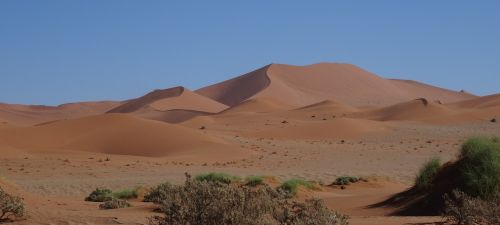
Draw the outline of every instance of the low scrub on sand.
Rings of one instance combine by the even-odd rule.
[[[166,199],[168,195],[171,191],[173,187],[170,183],[166,182],[165,182],[151,189],[144,197],[144,202],[151,202],[159,204],[162,200]]]
[[[407,191],[400,193],[385,201],[375,205],[395,205],[402,209],[398,214],[407,215],[437,215],[442,214],[449,215],[464,214],[459,210],[464,210],[483,218],[482,214],[488,215],[491,213],[485,209],[492,207],[497,209],[500,208],[498,197],[500,194],[500,145],[498,138],[480,137],[475,137],[467,140],[462,146],[457,160],[440,165],[438,160],[434,159],[425,164],[417,178],[414,187]],[[463,222],[460,218],[455,219],[462,224],[471,224]],[[477,205],[476,210],[471,211],[467,208],[475,207]]]
[[[131,205],[126,201],[128,200],[113,198],[110,200],[106,201],[98,206],[100,207],[98,208],[103,209],[114,209],[130,207]]]
[[[264,184],[264,180],[262,176],[257,176],[254,175],[246,177],[245,182],[246,185],[254,187],[259,185],[263,185]]]
[[[138,188],[131,188],[127,189],[123,189],[118,191],[113,191],[112,194],[113,198],[122,199],[133,199],[138,198]]]
[[[333,183],[333,185],[349,185],[349,184],[358,182],[360,179],[356,177],[350,176],[341,176],[343,177],[338,177]]]
[[[114,192],[112,190],[108,189],[101,189],[97,188],[89,194],[90,195],[85,198],[85,201],[98,202],[103,202],[110,201],[114,199],[130,199],[137,198],[138,196],[138,188],[132,189],[125,189]]]
[[[196,180],[201,181],[215,181],[228,184],[232,182],[241,180],[239,177],[230,175],[223,173],[219,173],[211,172],[213,173],[200,174],[195,177]]]
[[[19,197],[13,196],[7,193],[0,187],[0,222],[3,222],[8,220],[13,217],[21,217],[23,216],[25,211],[24,204],[21,198]]]
[[[341,225],[347,224],[347,216],[342,215],[327,208],[320,199],[311,199],[304,201],[297,201],[286,196],[289,196],[265,184],[253,187],[242,183],[235,182],[231,183],[201,179],[192,179],[187,173],[184,185],[177,185],[163,184],[151,191],[156,193],[150,195],[159,197],[153,201],[159,205],[159,209],[164,215],[150,218],[150,225],[174,225],[179,224],[202,225],[212,224],[231,225],[291,225],[309,225],[318,224]]]
[[[284,191],[293,195],[296,195],[299,187],[301,186],[306,188],[311,189],[314,187],[314,184],[310,181],[298,178],[293,178],[295,179],[291,179],[284,182],[284,183],[278,188]]]

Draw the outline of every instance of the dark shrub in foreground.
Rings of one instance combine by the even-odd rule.
[[[113,198],[110,200],[106,201],[98,206],[100,207],[98,208],[103,209],[114,209],[130,207],[130,205],[127,201],[122,199]]]
[[[150,218],[150,225],[267,225],[313,225],[317,224],[340,225],[347,224],[347,217],[330,210],[319,200],[309,200],[305,202],[297,202],[287,198],[286,195],[266,185],[259,185],[254,187],[243,184],[234,183],[214,182],[204,180],[192,179],[188,174],[184,185],[164,185],[161,193],[153,196],[161,196],[159,203],[160,210],[165,215],[161,217],[157,216]]]
[[[163,200],[168,198],[168,196],[172,191],[173,187],[170,183],[166,182],[167,183],[163,183],[151,189],[144,197],[144,202],[151,202],[159,204]]]
[[[455,190],[450,194],[445,196],[445,206],[444,215],[448,220],[460,225],[487,224],[500,224],[500,196],[495,196],[494,198],[487,200],[483,200],[479,198],[475,198],[470,196],[465,193]]]
[[[25,211],[24,207],[24,203],[23,203],[21,198],[10,195],[4,192],[4,191],[0,186],[0,222],[8,220],[11,216],[17,217],[21,217],[23,216]]]

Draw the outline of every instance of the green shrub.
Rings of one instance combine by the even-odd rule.
[[[24,204],[21,198],[19,197],[13,196],[4,192],[4,191],[0,186],[0,222],[8,220],[11,216],[17,217],[21,217],[23,216],[25,211]]]
[[[417,176],[415,181],[415,185],[418,190],[425,191],[430,190],[430,188],[432,188],[434,180],[437,174],[438,174],[441,167],[440,159],[438,157],[434,157],[424,164],[424,165],[420,170],[418,175]]]
[[[200,181],[215,182],[219,182],[227,184],[231,183],[231,182],[240,180],[240,178],[236,176],[232,176],[224,173],[207,173],[205,174],[201,174],[196,176],[196,180]]]
[[[299,185],[310,189],[311,188],[313,187],[313,183],[309,181],[302,179],[291,179],[286,181],[278,188],[285,191],[293,195],[294,195],[297,193]]]
[[[170,183],[166,182],[159,185],[150,190],[144,197],[144,201],[147,202],[151,202],[159,204],[162,200],[167,198],[168,193],[170,193],[171,192],[173,187]]]
[[[119,191],[113,192],[112,193],[112,197],[119,199],[131,199],[136,198],[138,197],[138,193],[137,188],[133,189],[124,189]]]
[[[96,190],[92,191],[90,195],[84,199],[86,200],[84,201],[99,202],[103,202],[112,200],[112,191],[109,189],[102,189],[96,188]]]
[[[167,225],[178,224],[201,225],[215,225],[219,224],[228,225],[312,225],[318,224],[339,225],[347,224],[347,217],[331,210],[326,207],[321,200],[314,199],[303,202],[291,201],[278,191],[265,184],[254,187],[234,183],[210,182],[204,180],[192,179],[188,174],[186,181],[183,185],[165,185],[165,192],[159,204],[160,210],[165,215],[150,217],[150,225]]]
[[[466,193],[474,197],[478,196],[484,199],[491,198],[500,192],[500,144],[494,138],[476,137],[468,140],[462,147],[460,155],[460,171],[463,181],[461,189]]]
[[[333,184],[336,185],[348,185],[352,183],[355,183],[359,181],[359,178],[350,176],[343,176],[336,179]]]
[[[248,176],[246,179],[246,185],[254,187],[260,185],[261,185],[265,182],[263,182],[263,177],[261,176]]]
[[[106,201],[98,206],[100,207],[98,208],[103,209],[114,209],[130,207],[131,206],[127,201],[122,199],[113,198],[110,200]]]

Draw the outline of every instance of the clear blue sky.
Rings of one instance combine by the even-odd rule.
[[[32,104],[58,104],[66,102],[109,99],[120,100],[139,96],[154,89],[181,85],[194,89],[244,73],[270,63],[280,63],[302,65],[320,62],[345,62],[355,64],[384,77],[416,80],[456,90],[465,89],[476,94],[483,95],[500,92],[500,0],[467,1],[453,0],[446,1],[424,0],[400,1],[270,1],[128,1],[124,0],[38,1],[2,0],[0,4],[0,102]]]

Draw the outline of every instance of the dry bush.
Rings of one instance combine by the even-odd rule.
[[[186,182],[182,185],[163,185],[159,193],[157,187],[151,200],[159,204],[160,210],[165,215],[150,218],[150,225],[267,225],[320,225],[342,225],[347,224],[347,217],[330,210],[319,200],[309,200],[305,202],[297,202],[286,198],[286,194],[267,185],[261,185],[254,187],[242,184],[192,179],[187,175]]]
[[[113,198],[110,200],[106,201],[98,206],[100,207],[98,208],[103,209],[114,209],[130,207],[130,205],[127,201],[122,199]]]
[[[0,186],[0,221],[4,221],[8,220],[11,216],[18,217],[22,217],[24,214],[25,208],[24,210],[24,205],[21,198],[19,197],[12,196],[4,192],[4,191]]]
[[[449,220],[457,224],[462,225],[487,224],[500,224],[500,196],[495,197],[487,200],[472,197],[463,192],[455,190],[451,195],[445,195],[445,210],[444,216]]]

